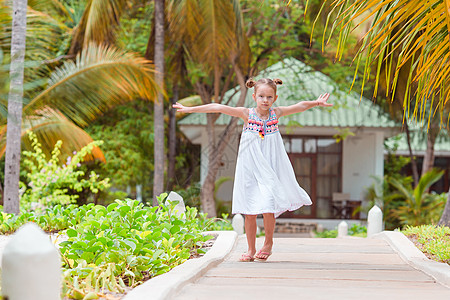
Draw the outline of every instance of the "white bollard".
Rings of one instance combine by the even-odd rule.
[[[382,231],[382,223],[383,215],[381,209],[376,205],[375,205],[369,210],[368,217],[367,237],[371,237],[373,235]]]
[[[237,232],[238,235],[244,234],[244,219],[242,215],[241,214],[237,214],[233,217],[232,222],[232,226],[234,231]]]
[[[346,221],[341,221],[338,226],[338,238],[340,238],[344,237],[348,235],[348,225]]]
[[[2,260],[2,293],[4,299],[13,300],[22,300],[26,299],[41,300],[57,300],[61,299],[61,263],[59,253],[46,234],[34,223],[27,223],[18,230],[6,246],[3,253]]]
[[[185,212],[186,212],[185,204],[184,203],[184,199],[177,193],[173,191],[171,191],[168,196],[167,199],[167,200],[174,201],[172,202],[178,201],[173,210],[174,210],[175,214],[179,215],[178,216]]]

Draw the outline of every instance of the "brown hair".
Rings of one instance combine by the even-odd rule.
[[[255,88],[255,94],[258,87],[264,84],[266,84],[273,88],[276,95],[277,89],[277,85],[282,85],[282,80],[277,78],[272,80],[273,79],[265,78],[260,79],[257,81],[255,81],[251,78],[247,80],[246,84],[247,88]]]

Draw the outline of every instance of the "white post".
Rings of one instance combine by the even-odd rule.
[[[6,246],[2,256],[2,293],[4,299],[13,300],[33,299],[34,300],[57,300],[61,299],[61,263],[59,253],[46,234],[34,223],[28,223],[20,228]]]
[[[347,222],[343,221],[341,221],[338,226],[338,238],[344,237],[348,235],[348,226]]]
[[[381,209],[376,205],[375,205],[369,210],[368,217],[367,237],[371,237],[373,235],[382,231],[382,223],[383,215]]]
[[[185,212],[186,212],[185,204],[184,203],[184,199],[177,193],[173,191],[171,191],[168,196],[167,199],[173,202],[178,201],[178,202],[173,209],[175,214],[180,215]]]
[[[242,215],[241,214],[237,214],[233,217],[232,222],[232,226],[235,232],[237,232],[238,235],[244,234],[244,219]]]

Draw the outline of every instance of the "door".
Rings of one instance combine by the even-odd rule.
[[[316,197],[316,155],[309,153],[296,154],[290,153],[289,157],[293,166],[297,181],[302,188],[306,191],[312,200],[312,205],[308,206],[304,206],[299,209],[292,212],[286,212],[280,216],[283,218],[315,218],[316,214],[316,201],[314,201]]]

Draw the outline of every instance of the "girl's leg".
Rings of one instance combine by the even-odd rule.
[[[251,257],[255,256],[256,250],[256,237],[257,225],[256,221],[257,215],[245,215],[245,229],[248,246],[248,250],[247,254]]]
[[[264,244],[263,246],[255,257],[259,259],[263,260],[267,259],[270,255],[272,251],[273,242],[273,238],[275,226],[275,218],[273,213],[266,213],[264,214],[263,215],[264,222],[265,238]]]

